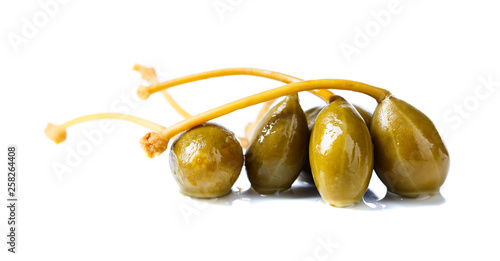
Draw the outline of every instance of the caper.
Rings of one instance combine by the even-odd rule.
[[[298,94],[293,94],[285,97],[285,99],[269,110],[266,114],[259,122],[250,140],[250,144],[245,155],[245,165],[250,182],[253,188],[258,192],[262,194],[269,194],[284,191],[289,189],[298,176],[306,159],[306,149],[308,145],[308,133],[307,122],[303,111],[299,103]]]
[[[173,143],[170,152],[170,168],[180,188],[181,192],[189,196],[200,198],[209,198],[222,196],[230,192],[232,186],[239,176],[244,160],[242,148],[234,133],[217,124],[210,123],[206,123],[189,130],[181,134]]]
[[[311,133],[313,127],[315,122],[318,115],[324,107],[322,106],[318,106],[312,108],[305,111],[305,115],[308,123],[309,133]],[[313,183],[314,181],[312,175],[310,164],[309,160],[305,160],[304,167],[300,175],[301,179],[309,183]],[[368,127],[371,120],[372,115],[368,111],[357,105],[353,104],[353,106],[363,119]],[[309,150],[307,150],[307,158],[309,158]]]
[[[371,131],[375,152],[375,170],[378,176],[391,192],[408,197],[417,197],[433,195],[439,192],[440,187],[445,181],[449,167],[449,154],[435,126],[427,116],[411,105],[392,96],[379,103],[374,113],[371,125]]]
[[[341,207],[352,205],[360,201],[367,188],[373,169],[373,147],[368,128],[364,121],[354,107],[341,97],[337,96],[331,103],[320,112],[317,118],[312,131],[309,147],[309,157],[314,181],[323,200],[332,206]]]

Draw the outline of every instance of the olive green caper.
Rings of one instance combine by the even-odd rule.
[[[375,155],[375,170],[378,176],[391,192],[408,197],[417,197],[433,195],[439,192],[440,187],[445,181],[449,167],[449,154],[439,134],[431,120],[421,112],[409,104],[394,97],[389,97],[379,103],[374,113],[371,125],[371,133],[374,145]]]
[[[324,107],[320,106],[311,108],[305,111],[305,115],[308,123],[309,133],[311,133],[313,127],[317,117],[320,112]],[[313,183],[314,181],[312,175],[310,164],[309,160],[306,160],[304,166],[303,170],[300,175],[301,179],[309,183]],[[365,122],[368,127],[371,120],[372,114],[368,112],[368,111],[357,105],[351,104],[358,112]],[[307,148],[307,159],[309,159],[309,151]]]
[[[250,183],[255,190],[262,194],[269,194],[284,191],[289,189],[298,176],[304,164],[308,142],[308,133],[307,122],[303,111],[299,103],[298,94],[293,94],[285,97],[285,99],[269,110],[259,122],[255,129],[245,156],[245,165]]]
[[[341,97],[336,96],[332,103],[331,103],[320,112],[316,119],[311,135],[309,147],[309,157],[314,181],[323,200],[332,206],[343,207],[355,204],[360,201],[367,188],[373,169],[373,147],[368,128],[364,121],[354,107]]]
[[[243,165],[244,159],[242,148],[234,133],[219,125],[211,123],[205,123],[189,130],[181,134],[173,143],[170,152],[170,168],[180,188],[181,192],[189,196],[200,198],[210,198],[222,196],[230,192],[232,186],[239,176]]]

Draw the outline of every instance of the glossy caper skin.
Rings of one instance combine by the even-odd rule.
[[[286,97],[267,112],[257,125],[250,140],[249,146],[245,155],[245,166],[249,180],[253,189],[262,194],[270,194],[283,191],[288,190],[301,172],[306,156],[306,151],[308,144],[308,131],[307,122],[303,111],[299,103],[298,94],[293,94]]]
[[[421,197],[437,194],[445,180],[449,169],[449,154],[436,128],[430,119],[416,108],[401,100],[391,96],[379,103],[374,113],[370,129],[374,145],[375,155],[375,170],[378,176],[387,187],[389,191],[402,196],[411,197]]]
[[[341,97],[335,96],[334,100],[320,112],[316,119],[311,135],[309,147],[309,157],[314,181],[322,199],[329,204],[336,207],[343,207],[353,205],[360,201],[368,186],[373,169],[373,147],[368,128],[364,121],[354,107]]]
[[[318,106],[309,109],[305,111],[306,118],[308,123],[309,133],[311,133],[313,127],[317,117],[319,113],[325,106]],[[306,160],[303,170],[300,175],[300,178],[304,181],[310,183],[314,182],[312,175],[310,164],[309,160]],[[365,122],[367,126],[371,126],[370,125],[372,114],[366,110],[361,107],[357,105],[351,104],[358,112]],[[307,158],[309,158],[309,150],[307,150]]]
[[[179,186],[182,193],[189,196],[199,198],[208,198],[219,197],[229,193],[232,186],[239,176],[244,162],[244,159],[242,147],[234,133],[219,125],[211,123],[205,123],[181,134],[173,143],[169,154],[170,162],[170,168]]]

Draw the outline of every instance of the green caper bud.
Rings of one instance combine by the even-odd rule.
[[[449,154],[439,134],[431,120],[421,112],[409,104],[394,97],[389,97],[379,103],[374,113],[371,125],[371,133],[374,145],[375,155],[375,170],[378,176],[387,187],[389,191],[402,196],[413,197],[429,196],[438,193],[441,186],[445,181],[449,167]]]
[[[324,107],[318,106],[305,111],[305,115],[308,123],[309,133],[311,133],[313,127],[317,117],[320,112]],[[309,160],[306,160],[303,170],[300,175],[301,179],[309,183],[313,183],[314,181],[312,175],[310,164]],[[371,120],[372,114],[366,110],[357,105],[351,104],[358,112],[365,122],[367,126],[371,126],[369,124]],[[309,150],[307,150],[307,159],[309,159]]]
[[[258,192],[262,194],[270,194],[283,191],[289,189],[300,173],[306,158],[306,149],[308,145],[308,133],[307,122],[303,111],[299,103],[298,95],[294,94],[285,97],[282,101],[269,110],[259,122],[255,129],[245,156],[245,164],[249,180],[253,188]]]
[[[181,134],[173,143],[170,152],[170,168],[180,188],[181,192],[189,196],[200,198],[210,198],[222,196],[229,193],[233,185],[239,176],[243,165],[244,159],[242,147],[234,133],[219,125],[211,123],[205,123],[189,130]]]
[[[311,135],[309,147],[309,156],[313,178],[322,199],[330,205],[338,207],[343,207],[355,204],[360,201],[368,186],[373,169],[373,147],[368,128],[364,121],[354,107],[341,97],[336,96],[332,103],[331,103],[320,112],[316,119]]]

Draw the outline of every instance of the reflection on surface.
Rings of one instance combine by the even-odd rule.
[[[273,199],[278,200],[302,200],[321,201],[320,196],[315,186],[306,182],[301,181],[297,181],[293,184],[292,188],[284,192],[267,195],[262,195],[260,194],[250,187],[244,189],[240,188],[233,188],[233,192],[229,194],[218,199],[215,203],[218,204],[223,204],[230,205],[244,203],[248,203],[252,204],[272,201]]]
[[[292,185],[292,188],[286,191],[269,195],[262,195],[258,193],[249,186],[245,188],[234,187],[232,192],[225,196],[215,199],[197,199],[193,198],[192,200],[219,205],[244,205],[268,202],[275,200],[303,200],[324,204],[314,184],[311,184],[299,179]],[[440,194],[429,197],[421,198],[407,198],[388,192],[386,188],[377,177],[373,174],[369,187],[365,193],[361,202],[347,209],[370,211],[385,210],[400,208],[432,206],[442,205],[446,202],[445,198]],[[329,207],[326,203],[324,207]]]
[[[410,198],[404,197],[388,192],[382,197],[376,194],[369,188],[363,197],[363,202],[358,203],[354,208],[358,208],[364,210],[380,210],[396,208],[414,207],[433,206],[441,205],[446,202],[445,198],[441,194],[437,194],[437,195],[419,198]]]

